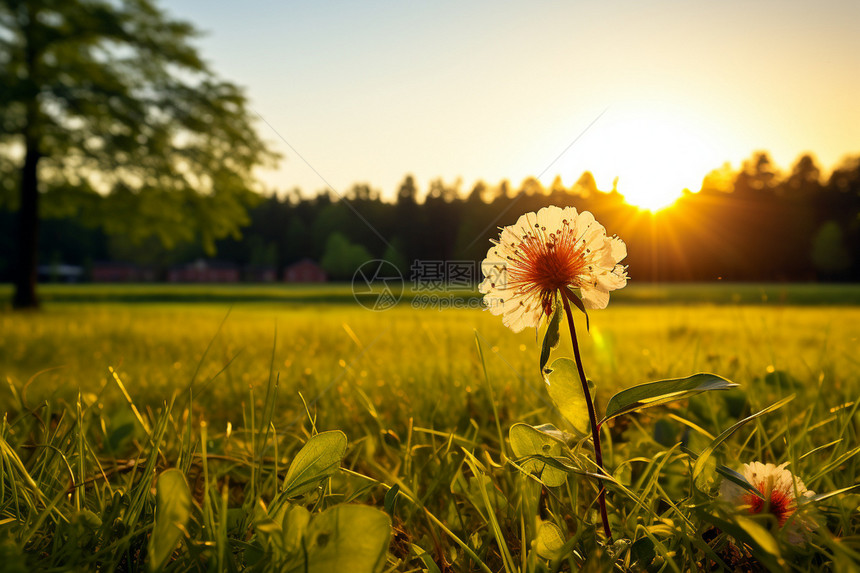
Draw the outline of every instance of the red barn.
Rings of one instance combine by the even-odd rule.
[[[155,280],[155,273],[151,268],[143,267],[130,263],[118,262],[94,262],[92,270],[92,278],[93,282],[150,282]]]
[[[318,282],[327,282],[327,275],[323,269],[316,263],[309,259],[303,259],[285,268],[283,281],[288,282],[309,283]]]
[[[170,269],[167,278],[168,282],[204,282],[227,283],[238,282],[240,278],[240,272],[238,266],[232,263],[217,261],[198,260],[192,263]]]
[[[277,277],[277,273],[275,267],[251,265],[245,268],[244,279],[250,282],[267,283],[276,281]]]

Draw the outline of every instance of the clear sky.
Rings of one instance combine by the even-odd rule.
[[[568,186],[586,169],[593,170],[599,187],[608,190],[617,175],[619,191],[632,198],[676,194],[685,186],[697,189],[704,173],[728,160],[736,167],[756,149],[769,150],[779,166],[787,169],[801,152],[812,151],[827,171],[848,153],[860,154],[860,4],[857,0],[709,2],[675,1],[576,2],[434,1],[257,1],[174,0],[162,4],[173,15],[190,20],[207,34],[197,42],[203,55],[220,75],[246,87],[252,106],[296,151],[291,150],[263,121],[257,128],[285,157],[276,170],[260,173],[270,188],[315,191],[327,186],[299,154],[340,193],[356,182],[367,182],[390,197],[407,172],[414,174],[422,192],[432,178],[462,179],[465,191],[479,178],[494,184],[506,178],[516,185],[529,175],[539,175],[547,186],[558,173]]]

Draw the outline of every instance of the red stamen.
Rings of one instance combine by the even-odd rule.
[[[580,276],[586,268],[584,244],[576,239],[571,228],[566,224],[556,233],[546,234],[546,229],[535,224],[534,229],[524,230],[508,268],[508,279],[509,287],[514,288],[518,294],[533,294],[539,296],[544,311],[548,316],[552,311],[555,293],[561,288],[578,285]]]
[[[749,513],[754,514],[758,514],[765,510],[776,517],[780,526],[784,525],[789,518],[795,512],[795,505],[790,497],[777,490],[767,491],[766,482],[762,482],[755,485],[768,499],[762,499],[752,494],[748,494],[744,496],[744,503],[749,506]]]

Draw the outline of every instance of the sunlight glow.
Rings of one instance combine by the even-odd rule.
[[[681,111],[629,106],[629,109],[607,114],[607,121],[594,126],[583,143],[588,149],[575,158],[575,165],[591,170],[600,189],[608,192],[615,185],[628,203],[652,212],[672,205],[682,194],[685,188],[695,192],[700,189],[704,175],[721,165],[725,159],[726,149],[718,129],[701,119],[685,117]],[[572,163],[570,169],[576,169]]]

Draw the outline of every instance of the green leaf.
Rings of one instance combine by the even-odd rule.
[[[310,438],[293,459],[283,483],[283,492],[286,497],[292,497],[300,495],[314,489],[320,481],[334,474],[337,470],[346,452],[347,444],[347,437],[343,432],[337,430],[320,433]]]
[[[642,537],[634,542],[631,547],[631,555],[635,564],[638,564],[640,570],[647,570],[656,556],[655,546],[653,541],[647,537]]]
[[[311,515],[307,509],[299,505],[288,505],[281,520],[282,525],[283,545],[284,550],[287,555],[297,555],[301,548],[301,542],[307,530]]]
[[[386,493],[384,497],[384,510],[388,515],[393,517],[397,497],[400,490],[399,484],[394,484]]]
[[[361,505],[342,504],[331,507],[314,517],[307,529],[304,541],[304,554],[286,571],[308,573],[372,573],[380,571],[385,562],[391,535],[391,523],[387,514],[372,507]]]
[[[741,420],[723,432],[712,441],[699,456],[693,468],[693,478],[696,479],[705,467],[708,459],[716,448],[729,437],[738,429],[750,421],[758,417],[776,410],[794,399],[795,395],[791,395],[755,413]]]
[[[761,499],[764,499],[763,494],[740,473],[726,466],[717,463],[715,470],[726,479],[737,485]]]
[[[543,369],[550,396],[560,411],[562,415],[574,428],[580,435],[584,436],[589,432],[590,424],[587,403],[583,391],[576,364],[574,360],[567,358],[559,358],[554,361],[549,368]]]
[[[296,506],[287,503],[277,504],[272,504],[270,508],[266,507],[262,500],[259,500],[253,511],[253,524],[256,540],[264,552],[275,559],[282,560],[287,558],[289,554],[285,547],[288,540],[293,538],[285,533],[284,527],[289,515]],[[299,536],[299,542],[301,541],[303,532]]]
[[[532,427],[542,433],[546,434],[555,439],[562,442],[569,447],[571,447],[577,442],[577,437],[570,433],[556,428],[553,424],[547,423]]]
[[[549,359],[552,350],[558,346],[560,339],[560,318],[563,313],[563,309],[561,308],[557,295],[554,300],[554,305],[553,312],[548,323],[547,329],[543,339],[540,358],[540,370],[542,374]]]
[[[527,458],[531,456],[556,457],[562,456],[566,445],[564,441],[550,434],[524,423],[516,423],[509,429],[509,436],[512,450],[515,456],[519,459]],[[554,468],[542,461],[535,459],[528,459],[520,464],[524,471],[537,475],[544,484],[550,487],[556,487],[565,483],[567,479],[567,472]]]
[[[706,373],[699,373],[686,378],[663,380],[641,384],[624,390],[614,395],[608,402],[605,416],[601,423],[615,417],[641,409],[647,408],[687,398],[706,391],[730,389],[738,385],[714,374]]]
[[[441,571],[434,561],[429,553],[419,546],[415,544],[411,544],[411,547],[417,558],[421,560],[425,568],[428,573],[441,573]]]
[[[545,559],[552,560],[558,558],[564,545],[564,536],[560,528],[554,523],[547,521],[542,521],[539,526],[537,532],[535,546],[535,550],[539,556]]]
[[[191,495],[185,478],[181,471],[175,468],[164,471],[159,477],[156,484],[156,500],[154,525],[149,542],[149,565],[150,571],[160,570],[173,552],[177,544],[181,539],[190,516],[191,504]]]
[[[819,494],[809,497],[804,500],[798,500],[803,503],[818,502],[823,501],[830,498],[855,489],[860,488],[860,483],[851,486],[828,492]]]

